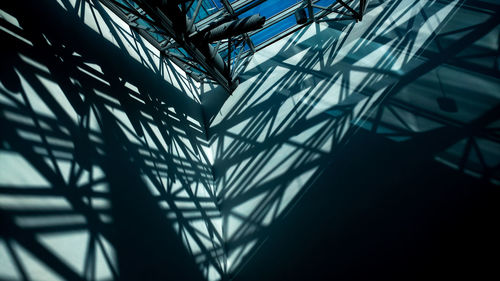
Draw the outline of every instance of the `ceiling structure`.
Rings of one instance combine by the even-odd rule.
[[[278,1],[272,0],[99,0],[104,4],[160,51],[163,58],[167,59],[182,69],[185,73],[198,82],[215,82],[231,93],[238,85],[238,74],[249,57],[255,52],[313,22],[337,20],[362,20],[363,12],[366,6],[366,0],[282,0]],[[324,18],[332,12],[342,15],[333,19]],[[222,34],[214,37],[209,35],[222,30]]]
[[[371,1],[362,23],[304,26],[295,24],[295,8],[308,3],[296,1],[286,8],[283,0],[257,1],[238,18],[259,13],[268,19],[262,29],[247,33],[257,52],[241,74],[241,83],[204,132],[204,117],[190,85],[184,88],[184,73],[169,72],[174,62],[197,74],[194,67],[200,65],[163,30],[156,30],[138,4],[106,2],[134,28],[129,28],[93,0],[35,1],[29,5],[7,1],[0,11],[0,33],[4,47],[0,93],[0,173],[0,279],[38,279],[93,280],[158,278],[178,280],[254,279],[279,276],[291,268],[292,279],[307,280],[313,270],[384,279],[401,259],[412,263],[396,272],[412,274],[422,268],[420,258],[440,250],[421,273],[449,274],[459,264],[474,276],[493,263],[482,252],[496,253],[492,243],[499,236],[490,222],[495,221],[499,191],[483,184],[500,184],[499,55],[499,6],[491,0],[471,1],[452,0],[422,1],[415,0]],[[227,13],[224,6],[211,10],[202,3],[194,27]],[[168,65],[158,63],[156,50],[141,43],[148,37],[161,51]],[[240,58],[251,57],[252,50],[245,40]],[[300,29],[294,34],[266,47],[295,29]],[[331,5],[311,1],[313,11],[318,6]],[[225,57],[221,40],[219,54]],[[360,265],[369,269],[358,273]],[[234,9],[239,1],[229,2]]]

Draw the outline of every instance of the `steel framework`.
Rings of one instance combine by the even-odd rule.
[[[268,0],[238,0],[231,3],[227,0],[218,0],[222,4],[222,8],[200,19],[199,14],[207,0],[99,0],[129,25],[133,29],[159,50],[162,57],[175,64],[197,82],[212,81],[220,85],[230,94],[238,84],[238,68],[248,60],[244,60],[256,51],[270,44],[311,23],[344,19],[361,21],[366,7],[366,0],[332,0],[332,4],[326,7],[315,5],[320,0],[304,0],[297,3],[269,18],[261,29],[265,30],[272,27],[277,23],[290,16],[298,9],[308,9],[308,20],[303,24],[298,24],[276,35],[256,47],[250,38],[261,30],[252,31],[211,42],[207,42],[199,39],[200,35],[214,28],[230,21],[236,20],[244,13],[249,11]],[[342,18],[327,19],[326,16],[332,13],[341,14]]]

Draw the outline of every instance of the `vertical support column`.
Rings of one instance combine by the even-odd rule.
[[[307,4],[308,11],[309,17],[309,21],[311,21],[315,22],[315,18],[311,0],[306,0]]]

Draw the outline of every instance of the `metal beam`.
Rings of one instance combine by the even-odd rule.
[[[309,17],[309,21],[311,22],[315,22],[315,17],[312,5],[312,1],[310,0],[306,0],[308,11]]]
[[[366,7],[366,0],[359,0],[359,7],[351,4],[354,0],[332,0],[332,4],[327,7],[321,7],[314,5],[320,0],[303,0],[280,12],[267,20],[263,28],[268,28],[293,14],[297,8],[306,7],[309,15],[309,21],[304,25],[296,25],[268,40],[256,48],[249,37],[257,32],[244,33],[228,40],[224,39],[216,42],[216,47],[203,40],[204,34],[215,27],[228,21],[237,19],[240,15],[254,8],[267,0],[238,0],[231,3],[227,0],[220,0],[223,7],[214,13],[195,23],[196,18],[203,7],[203,0],[127,0],[123,1],[113,0],[99,0],[117,14],[142,36],[151,43],[169,58],[178,58],[174,63],[179,64],[189,74],[194,70],[205,74],[230,92],[232,88],[234,70],[243,58],[268,45],[313,22],[323,21],[322,18],[333,12],[340,13],[339,9],[345,9],[357,21],[362,20],[363,14]],[[236,41],[228,43],[232,40],[242,40],[248,45],[250,50],[244,51],[243,45]],[[228,52],[228,58],[222,58],[219,53]],[[314,15],[314,8],[323,9],[318,13]],[[143,24],[136,22],[139,18],[147,22]],[[189,20],[186,15],[189,11],[193,12]],[[235,50],[235,59],[233,59],[231,49]],[[181,47],[183,55],[177,54]]]
[[[360,14],[352,8],[349,6],[342,0],[336,0],[337,4],[338,3],[352,13],[357,20],[361,20],[362,18]]]

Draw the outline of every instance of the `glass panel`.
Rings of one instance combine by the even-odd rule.
[[[140,18],[139,17],[136,21],[138,24],[143,26],[144,27],[149,28],[153,30],[157,31],[157,29],[144,20]],[[159,42],[164,40],[165,38],[160,32],[156,32],[148,31],[149,34],[153,37]]]
[[[253,8],[246,12],[241,15],[240,18],[242,18],[256,14],[260,14],[261,16],[265,16],[267,20],[268,19],[273,16],[282,11],[296,4],[298,2],[295,0],[282,0],[278,1],[266,1]]]
[[[256,14],[260,14],[261,16],[265,16],[268,21],[273,17],[282,17],[281,13],[295,5],[305,2],[301,0],[267,0],[245,12],[238,17],[242,18]],[[276,36],[279,36],[292,27],[296,26],[294,11],[290,10],[290,14],[272,25],[258,31],[250,37],[256,47],[257,46],[271,39]],[[195,20],[197,22],[215,13],[225,9],[222,3],[222,0],[201,0],[202,2],[200,10]],[[333,0],[312,0],[312,3],[323,7],[327,7],[336,2]],[[133,7],[137,5],[131,0],[116,0],[126,6]],[[188,13],[188,17],[192,16],[196,8],[198,2],[195,1],[190,8]],[[149,33],[160,42],[166,37],[153,32]],[[142,20],[138,20],[138,23],[145,26],[154,28],[146,22]],[[248,4],[240,8],[240,10],[253,3],[258,0],[249,1]],[[323,10],[315,8],[313,10],[315,14],[322,12]],[[243,0],[229,0],[228,2],[233,4]],[[223,51],[221,54],[224,59],[227,55],[227,51]],[[245,45],[242,50],[245,51],[249,50],[248,45]],[[307,8],[305,8],[309,18],[309,12]],[[186,53],[183,49],[180,53]]]
[[[253,42],[256,46],[266,41],[293,26],[296,25],[295,17],[293,13],[292,15],[291,15],[276,23],[271,26],[260,31],[250,37]]]
[[[223,8],[222,4],[221,4],[220,0],[202,0],[202,4],[198,14],[194,22],[198,22],[203,19],[213,14]],[[198,3],[198,1],[196,1],[191,7],[187,14],[189,18],[191,18],[195,10]]]

